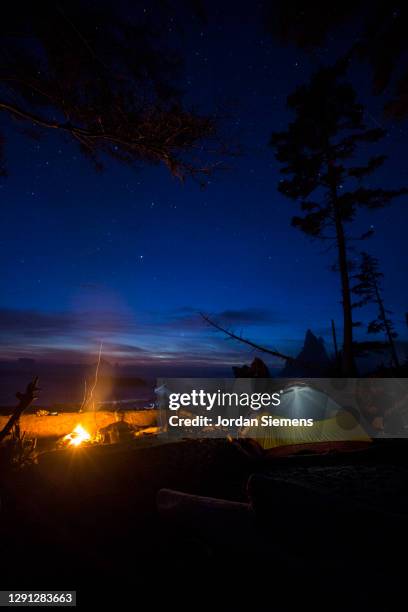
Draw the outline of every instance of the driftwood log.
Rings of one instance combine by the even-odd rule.
[[[91,435],[95,435],[97,431],[115,422],[115,413],[111,411],[97,410],[98,411],[74,412],[62,412],[55,416],[49,415],[43,416],[39,416],[35,413],[23,414],[20,420],[20,430],[26,432],[27,436],[32,438],[61,437],[71,432],[79,424],[87,430]],[[148,428],[157,426],[158,416],[158,411],[153,409],[139,411],[135,410],[130,410],[125,412],[125,421],[136,430],[140,428]],[[4,416],[0,416],[0,429],[9,417]]]
[[[194,495],[170,489],[160,489],[157,495],[157,508],[160,517],[169,530],[175,532],[178,538],[186,538],[193,537],[212,548],[220,548],[231,547],[234,542],[244,549],[252,548],[255,531],[254,515],[251,506],[247,503]]]

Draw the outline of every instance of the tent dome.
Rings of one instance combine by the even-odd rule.
[[[279,407],[273,407],[272,411],[263,411],[257,415],[258,424],[242,428],[239,433],[239,437],[254,438],[265,450],[283,446],[293,446],[324,443],[353,442],[369,442],[370,438],[360,423],[357,415],[341,406],[327,394],[320,390],[308,385],[294,384],[285,389],[281,396],[281,401]],[[262,425],[262,416],[272,416],[281,420],[298,420],[300,424],[295,424]],[[313,420],[311,425],[304,423],[308,418]]]

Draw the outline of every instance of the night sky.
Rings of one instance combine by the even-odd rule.
[[[207,24],[186,13],[176,36],[184,58],[182,85],[188,103],[204,112],[221,111],[223,132],[241,145],[239,157],[226,160],[229,168],[214,174],[205,190],[191,180],[181,183],[164,168],[141,165],[135,170],[107,160],[105,172],[98,174],[77,149],[57,134],[48,134],[40,141],[30,140],[8,128],[6,149],[10,176],[2,182],[0,309],[2,324],[1,359],[8,360],[24,357],[68,363],[94,360],[101,340],[105,357],[112,362],[152,365],[158,375],[172,364],[189,371],[193,367],[214,368],[247,362],[254,356],[247,348],[227,340],[204,324],[197,312],[204,311],[226,325],[263,344],[294,355],[300,349],[307,327],[324,338],[331,352],[330,320],[334,317],[340,334],[342,327],[339,278],[329,270],[334,254],[326,254],[321,243],[312,242],[289,224],[298,206],[277,193],[279,166],[268,143],[272,131],[284,129],[290,116],[285,107],[286,96],[298,85],[306,81],[312,70],[333,59],[349,43],[340,35],[329,42],[329,48],[309,57],[290,47],[280,47],[261,26],[262,5],[223,4],[222,12],[209,2]],[[364,230],[374,225],[375,236],[363,246],[379,258],[384,275],[384,299],[392,311],[402,347],[407,338],[404,316],[408,303],[404,281],[406,274],[406,230],[408,219],[407,197],[402,197],[386,210],[359,215],[357,226]],[[358,85],[359,99],[367,104],[366,120],[369,127],[384,126],[388,135],[378,147],[390,157],[374,180],[386,188],[408,185],[406,162],[407,125],[387,123],[382,114],[382,100],[370,96],[370,75],[366,64],[354,66],[351,77]],[[369,308],[359,318],[370,318]]]

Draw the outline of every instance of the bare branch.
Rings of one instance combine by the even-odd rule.
[[[0,444],[4,439],[11,431],[13,427],[18,421],[21,415],[25,409],[29,407],[32,402],[37,398],[37,393],[39,389],[38,384],[38,376],[32,382],[28,384],[25,393],[17,393],[17,398],[19,399],[19,403],[10,417],[4,428],[0,432]]]
[[[225,334],[229,337],[240,342],[252,347],[252,348],[279,358],[292,363],[295,361],[295,358],[257,344],[252,341],[234,333],[215,322],[210,319],[206,314],[200,313],[201,317],[210,325],[219,331]]]
[[[101,150],[119,159],[125,155],[129,163],[138,159],[148,159],[154,162],[163,162],[175,176],[182,178],[185,174],[196,175],[209,175],[220,166],[222,162],[216,162],[205,165],[190,163],[182,157],[183,151],[189,150],[194,142],[206,138],[216,137],[214,119],[207,117],[198,117],[186,111],[174,109],[168,111],[152,107],[139,116],[137,122],[128,117],[125,125],[112,124],[107,132],[103,127],[97,128],[93,125],[89,126],[86,116],[84,125],[42,117],[16,105],[0,100],[0,111],[5,111],[17,119],[30,122],[40,128],[59,131],[68,134],[87,150],[95,155]]]

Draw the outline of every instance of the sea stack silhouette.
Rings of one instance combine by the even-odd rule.
[[[317,337],[309,328],[306,333],[304,343],[302,349],[293,362],[287,362],[280,375],[283,377],[297,377],[324,376],[329,370],[331,363],[324,344],[324,340],[320,337]]]

